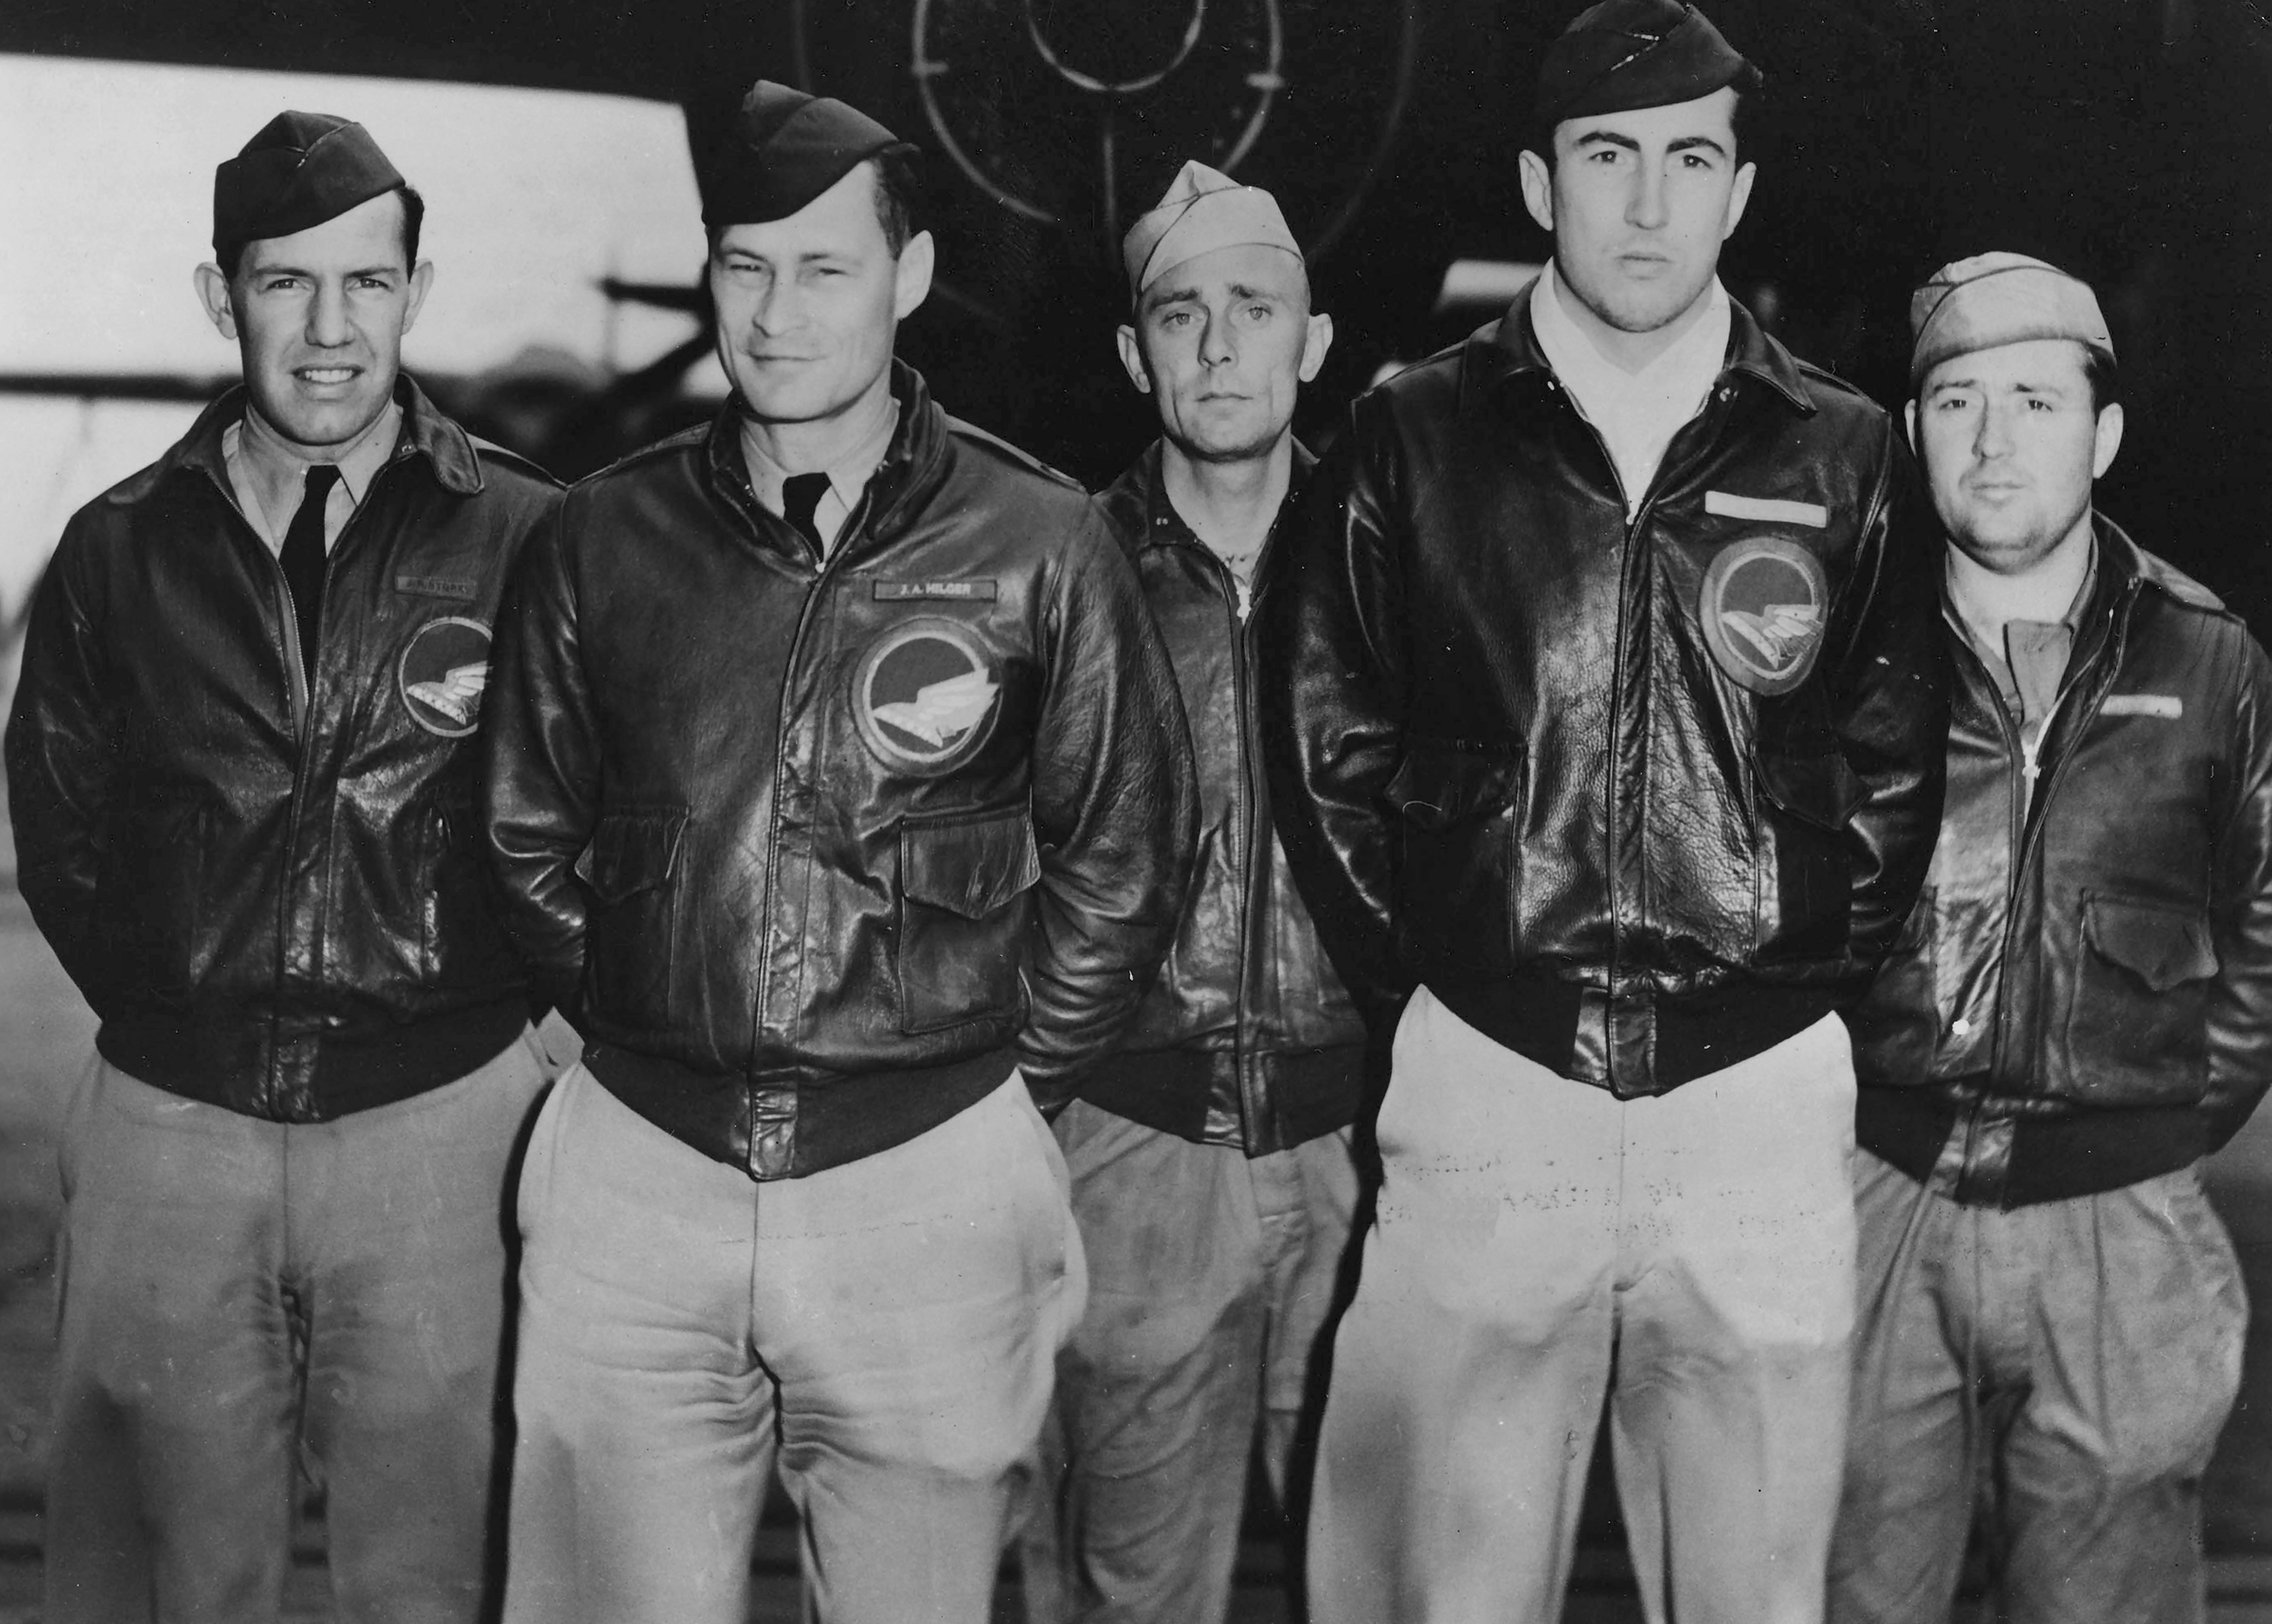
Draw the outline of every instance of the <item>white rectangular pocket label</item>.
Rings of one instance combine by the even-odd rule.
[[[2102,703],[2100,714],[2107,716],[2137,715],[2174,719],[2183,716],[2183,701],[2180,696],[2152,694],[2109,695]]]
[[[1827,510],[1823,504],[1796,501],[1750,497],[1715,490],[1708,490],[1705,500],[1706,512],[1716,516],[1767,522],[1797,524],[1818,529],[1827,527]]]

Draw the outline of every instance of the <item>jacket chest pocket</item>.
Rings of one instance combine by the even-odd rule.
[[[666,1024],[676,943],[678,882],[687,814],[676,808],[644,808],[603,815],[590,844],[576,860],[575,872],[591,891],[586,972],[589,995],[602,1015],[639,1027],[658,1028]]]
[[[1020,959],[1031,911],[1027,897],[1041,875],[1029,816],[1022,808],[1012,811],[906,821],[901,827],[897,963],[901,1032],[927,1032],[980,1019],[1022,1017],[1024,1001]]]
[[[2084,891],[2082,895],[2079,946],[2066,1027],[2070,1087],[2096,1104],[2131,1106],[2194,1103],[2206,1086],[2206,998],[2219,965],[2207,914],[2201,909]]]
[[[1518,900],[1514,827],[1523,785],[1524,757],[1506,750],[1485,753],[1449,741],[1416,739],[1386,789],[1388,800],[1400,816],[1401,844],[1398,906],[1399,935],[1412,968],[1423,975],[1438,965],[1461,979],[1505,968],[1513,957]],[[1479,947],[1488,957],[1477,962]]]
[[[1852,886],[1851,859],[1847,847],[1847,825],[1864,799],[1864,786],[1840,753],[1834,749],[1815,753],[1760,754],[1754,758],[1754,776],[1761,793],[1756,808],[1757,857],[1755,906],[1755,949],[1760,963],[1834,957],[1845,950],[1850,933]]]

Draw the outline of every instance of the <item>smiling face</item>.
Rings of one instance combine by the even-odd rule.
[[[864,161],[793,215],[774,221],[729,225],[718,233],[708,270],[716,319],[715,341],[721,362],[754,417],[768,423],[818,423],[843,416],[886,384],[897,325],[921,303],[930,286],[934,247],[929,233],[918,233],[894,256],[878,215],[875,165]]]
[[[1676,104],[1566,119],[1554,129],[1552,165],[1537,153],[1523,152],[1518,160],[1526,205],[1536,222],[1553,235],[1557,275],[1590,318],[1614,332],[1642,336],[1672,327],[1700,302],[1715,274],[1719,249],[1740,220],[1755,175],[1754,165],[1738,162],[1733,121],[1738,93],[1724,87],[1708,96]]]
[[[2004,576],[2022,575],[2042,564],[2066,540],[2088,524],[2093,483],[2111,464],[2121,440],[2122,411],[2119,403],[2096,409],[2081,343],[2066,338],[2011,343],[1950,358],[1929,371],[1909,409],[1910,430],[1937,511],[1953,543],[1984,569]]]
[[[1195,461],[1234,462],[1267,456],[1289,431],[1298,385],[1315,377],[1332,340],[1330,318],[1310,311],[1307,277],[1299,258],[1282,249],[1262,244],[1234,244],[1199,255],[1161,275],[1141,295],[1133,324],[1119,329],[1121,358],[1137,388],[1155,396],[1165,435]]]
[[[414,323],[431,280],[431,264],[406,263],[403,199],[388,191],[303,232],[247,243],[232,279],[210,264],[198,268],[199,295],[220,332],[238,343],[250,398],[265,420],[286,438],[313,451],[342,445],[364,431],[384,412],[399,373],[402,338]]]

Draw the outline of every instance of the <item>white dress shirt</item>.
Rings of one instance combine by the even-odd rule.
[[[1673,436],[1701,409],[1724,364],[1731,325],[1730,302],[1715,277],[1705,298],[1703,310],[1671,345],[1637,373],[1628,371],[1608,356],[1567,313],[1551,262],[1534,286],[1529,309],[1534,330],[1548,361],[1581,413],[1603,437],[1622,484],[1628,519],[1636,515]]]

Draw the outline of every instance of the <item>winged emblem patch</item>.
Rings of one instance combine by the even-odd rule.
[[[899,624],[883,637],[857,663],[853,704],[862,734],[872,749],[898,768],[929,772],[944,771],[975,755],[990,733],[999,707],[1000,684],[974,633],[960,622],[927,615]]]
[[[467,737],[476,729],[488,674],[490,638],[489,628],[480,622],[460,616],[444,616],[422,624],[405,646],[398,666],[398,683],[403,704],[414,721],[424,730],[445,738]]]
[[[1723,672],[1739,685],[1762,695],[1780,695],[1797,687],[1812,669],[1824,636],[1828,593],[1827,577],[1820,560],[1804,546],[1781,537],[1754,536],[1738,540],[1723,548],[1704,573],[1696,611],[1708,646]]]

